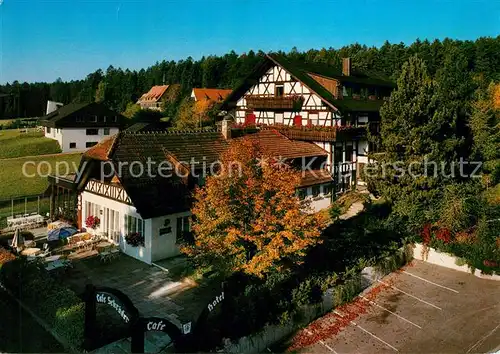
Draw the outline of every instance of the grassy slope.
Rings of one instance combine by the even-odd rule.
[[[34,195],[44,192],[48,186],[47,177],[47,173],[62,175],[69,173],[75,172],[78,167],[81,156],[80,152],[73,154],[65,154],[46,156],[27,157],[21,158],[0,160],[0,199],[4,199],[16,196]],[[27,163],[25,168],[26,176],[23,173],[23,165]],[[59,171],[55,168],[59,165]]]
[[[64,351],[61,345],[48,333],[28,314],[13,300],[1,290],[0,293],[0,306],[2,309],[2,315],[0,319],[0,352],[38,353],[60,353]]]
[[[49,138],[45,138],[43,132],[38,132],[22,133],[18,130],[0,130],[0,159],[27,156],[49,154],[59,153],[61,151],[57,141]]]
[[[0,125],[7,125],[16,120],[14,119],[0,119]]]

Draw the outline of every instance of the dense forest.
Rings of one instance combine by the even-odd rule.
[[[129,102],[135,102],[138,97],[152,86],[164,83],[180,83],[185,96],[194,87],[234,88],[252,69],[261,59],[262,53],[249,52],[239,55],[233,51],[222,56],[208,56],[195,61],[190,57],[184,60],[174,61],[161,61],[148,68],[137,71],[125,70],[111,66],[106,71],[98,70],[87,75],[86,79],[66,82],[59,79],[52,83],[25,83],[15,82],[0,86],[0,96],[6,95],[0,101],[0,118],[36,117],[44,115],[47,100],[55,100],[66,104],[70,102],[91,102],[97,99],[107,102],[111,108],[123,112]],[[442,41],[416,41],[410,45],[386,43],[379,48],[355,44],[336,49],[332,48],[300,52],[294,48],[289,52],[284,54],[290,58],[313,62],[325,62],[341,69],[341,57],[351,57],[354,69],[377,72],[394,79],[398,78],[403,64],[415,54],[426,62],[429,74],[433,77],[444,64],[447,58],[453,59],[458,56],[464,59],[470,72],[474,75],[475,81],[478,85],[485,84],[498,79],[500,74],[500,36],[493,38],[486,37],[471,41],[466,41],[446,39]]]

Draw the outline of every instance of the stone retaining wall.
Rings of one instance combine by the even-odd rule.
[[[467,265],[460,265],[461,262],[459,258],[450,254],[445,253],[429,247],[424,247],[421,243],[415,244],[413,255],[414,259],[422,260],[422,261],[452,269],[463,272],[471,273],[477,277],[484,279],[500,281],[500,275],[492,275],[482,274],[482,271],[478,269],[473,269]]]

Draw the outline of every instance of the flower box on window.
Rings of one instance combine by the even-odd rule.
[[[91,215],[86,218],[85,223],[88,228],[95,229],[99,227],[100,225],[100,220],[97,216],[93,216]]]
[[[126,243],[134,247],[138,247],[140,246],[144,247],[145,245],[145,239],[143,235],[141,233],[137,232],[132,232],[134,233],[129,233],[129,234],[125,236],[125,239]]]

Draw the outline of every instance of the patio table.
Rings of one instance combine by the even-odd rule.
[[[58,260],[63,256],[59,255],[54,255],[52,256],[47,257],[43,260],[45,260],[45,262],[53,262]]]
[[[21,226],[26,224],[30,224],[34,223],[34,224],[43,222],[43,216],[39,215],[30,215],[32,216],[27,215],[29,216],[12,217],[8,217],[7,220],[7,224],[9,227],[14,226]]]
[[[48,263],[46,267],[44,268],[48,271],[51,271],[56,269],[63,268],[72,267],[72,266],[71,262],[64,260],[59,259],[52,262]]]
[[[42,251],[41,250],[40,248],[25,248],[21,253],[21,255],[28,256],[34,256]]]
[[[103,251],[112,246],[112,243],[106,241],[102,241],[95,245],[95,248],[100,251],[102,250]]]

